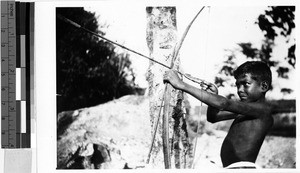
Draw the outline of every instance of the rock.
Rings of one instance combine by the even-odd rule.
[[[151,140],[150,122],[149,115],[149,103],[146,97],[142,96],[125,96],[117,100],[111,101],[105,104],[98,105],[98,106],[60,113],[58,116],[57,139],[57,169],[112,169],[134,168],[144,164],[146,158],[148,153]]]

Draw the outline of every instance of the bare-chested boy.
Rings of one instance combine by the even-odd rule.
[[[256,168],[255,164],[254,164],[262,144],[267,133],[273,124],[272,110],[272,106],[266,102],[265,97],[266,92],[270,89],[272,78],[270,69],[265,63],[258,61],[250,61],[252,62],[247,62],[238,67],[234,73],[234,76],[236,80],[237,93],[241,101],[228,99],[222,96],[218,95],[218,89],[212,84],[207,84],[209,89],[205,90],[199,89],[184,82],[180,79],[175,71],[168,71],[164,76],[164,81],[170,83],[174,88],[182,90],[187,93],[188,93],[208,105],[207,116],[207,120],[212,123],[232,119],[234,120],[222,145],[221,150],[221,159],[224,167],[231,168]]]

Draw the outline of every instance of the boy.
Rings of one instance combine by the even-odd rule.
[[[168,71],[164,76],[164,82],[168,82],[176,89],[183,90],[208,105],[207,114],[207,120],[212,123],[225,120],[234,119],[226,137],[223,142],[221,149],[221,159],[224,167],[229,168],[256,168],[255,162],[261,146],[268,131],[273,125],[272,106],[266,102],[265,97],[266,92],[270,89],[272,77],[270,69],[265,63],[258,61],[250,61],[252,62],[247,62],[238,67],[234,73],[234,76],[236,80],[237,93],[240,97],[240,101],[236,100],[231,100],[219,95],[216,87],[212,84],[207,84],[208,88],[207,90],[201,90],[184,82],[180,79],[175,71]]]

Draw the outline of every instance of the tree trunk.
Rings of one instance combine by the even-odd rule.
[[[147,78],[149,85],[150,111],[150,115],[152,130],[152,136],[154,133],[155,123],[158,118],[162,101],[164,99],[163,115],[161,115],[163,120],[159,123],[154,145],[151,156],[151,162],[154,168],[162,168],[164,163],[164,168],[171,168],[171,165],[175,165],[176,168],[183,168],[187,165],[186,163],[187,159],[182,157],[188,157],[186,152],[189,148],[186,129],[183,112],[183,94],[181,91],[177,91],[170,85],[163,85],[163,75],[168,69],[160,65],[150,61]],[[150,57],[174,69],[179,70],[179,58],[173,59],[173,52],[177,42],[176,15],[176,7],[146,7],[147,15],[147,42],[150,52]]]

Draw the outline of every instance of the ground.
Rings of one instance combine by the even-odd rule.
[[[58,114],[57,159],[57,169],[63,169],[72,168],[71,165],[79,160],[83,166],[79,168],[95,168],[95,165],[87,165],[91,162],[91,158],[95,157],[95,149],[91,146],[96,145],[106,150],[99,149],[99,152],[106,153],[107,157],[103,158],[105,163],[100,163],[100,168],[116,169],[131,168],[141,168],[145,167],[156,168],[161,168],[160,164],[146,165],[145,163],[149,151],[151,139],[151,135],[149,111],[149,101],[147,97],[143,96],[125,96],[121,98],[104,104],[96,106]],[[190,133],[192,137],[197,137],[197,145],[195,159],[195,168],[201,168],[205,167],[216,168],[221,168],[221,164],[219,155],[222,142],[226,134],[225,124],[219,124],[215,126],[205,122],[201,121],[201,129],[199,135]],[[295,163],[295,138],[289,137],[267,136],[260,151],[259,156],[256,163],[263,168],[293,168]],[[161,163],[163,159],[158,159],[157,162]],[[76,156],[82,159],[74,158]]]

